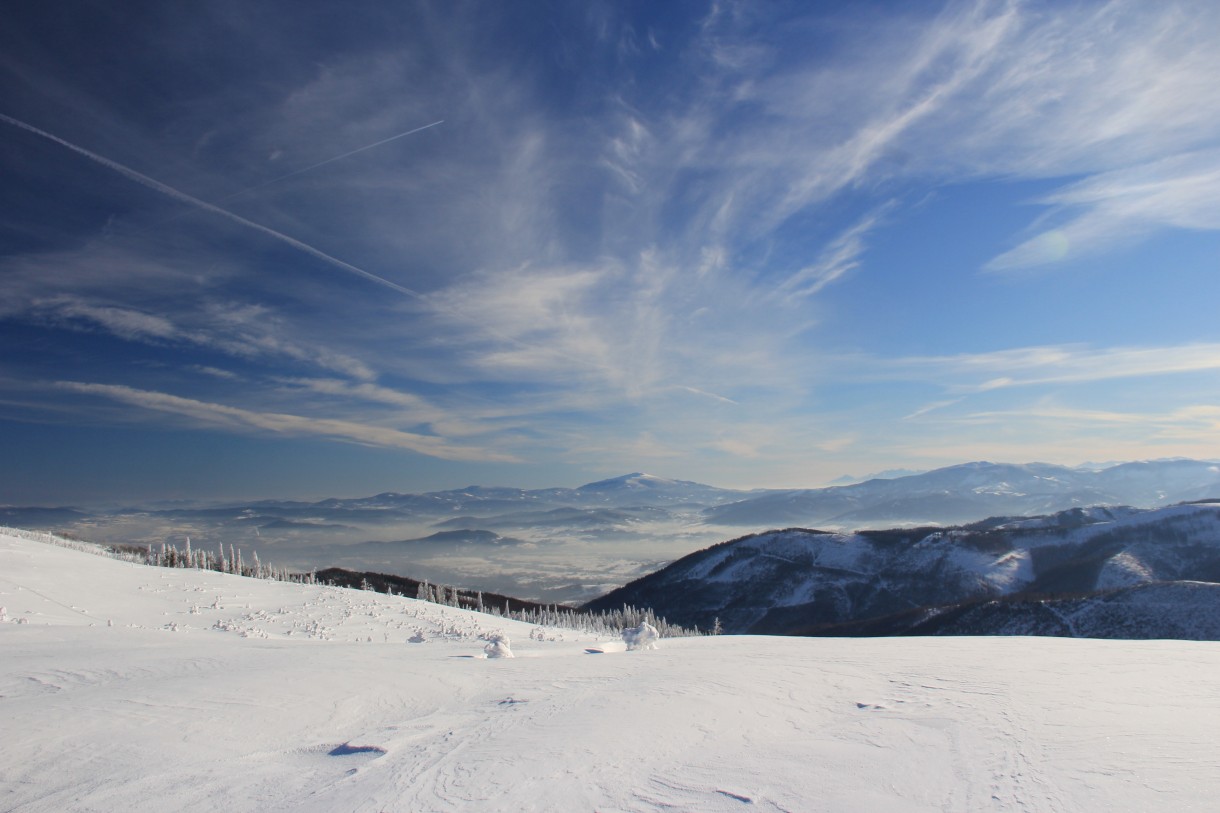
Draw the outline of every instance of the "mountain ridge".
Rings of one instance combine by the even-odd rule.
[[[727,633],[796,634],[931,608],[1021,596],[1034,600],[1067,595],[1083,596],[1157,582],[1198,581],[1220,584],[1220,500],[1153,509],[1115,508],[1074,509],[1041,518],[998,518],[972,526],[945,529],[929,527],[843,533],[797,528],[751,534],[698,551],[585,605],[594,611],[624,604],[648,607],[677,623],[708,628],[718,622]]]

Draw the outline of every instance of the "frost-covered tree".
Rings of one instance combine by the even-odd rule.
[[[497,632],[498,633],[492,633],[487,637],[488,642],[484,648],[484,653],[487,658],[513,658],[514,656],[511,650],[509,638],[506,634]]]
[[[657,641],[660,636],[658,630],[651,624],[645,621],[637,627],[622,630],[622,636],[628,650],[644,649],[642,650],[657,649]]]

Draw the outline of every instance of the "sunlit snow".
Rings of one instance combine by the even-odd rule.
[[[0,537],[0,808],[25,811],[654,811],[1207,810],[1219,796],[1220,643],[1091,641],[1063,639],[796,639],[729,636],[665,640],[657,650],[625,651],[624,643],[567,630],[550,630],[400,597],[133,564],[11,536]],[[488,645],[511,638],[515,659],[486,658]]]

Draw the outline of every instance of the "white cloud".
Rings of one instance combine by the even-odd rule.
[[[231,371],[207,365],[192,365],[191,369],[201,373],[215,378],[234,381],[241,380],[241,376]]]
[[[864,378],[888,378],[935,381],[964,393],[978,393],[1004,389],[1051,384],[1077,384],[1109,380],[1201,372],[1220,369],[1220,343],[1192,343],[1188,344],[1150,347],[1119,347],[1095,349],[1085,346],[1036,346],[984,353],[868,360],[860,357],[845,359],[843,363],[854,366]]]
[[[684,116],[692,125],[682,130],[688,164],[718,168],[708,207],[730,200],[732,225],[716,233],[764,234],[798,213],[821,207],[837,192],[899,181],[939,184],[973,180],[1053,179],[1086,176],[1042,202],[1071,217],[1050,242],[1068,238],[1068,254],[1038,237],[993,259],[987,267],[997,269],[1058,261],[1112,248],[1115,236],[1130,239],[1165,226],[1216,229],[1220,178],[1220,87],[1210,78],[1220,74],[1220,51],[1214,47],[1220,8],[1208,4],[1116,2],[1043,5],[982,1],[953,3],[934,20],[898,15],[876,21],[828,59],[757,60],[712,67],[707,83],[719,94],[710,102],[694,102]],[[736,35],[731,25],[712,25],[714,42],[721,48]],[[749,87],[745,97],[733,97],[729,88]]]
[[[427,426],[437,434],[449,437],[470,437],[505,430],[519,423],[499,405],[463,402],[460,398],[450,397],[443,406],[413,393],[373,383],[327,378],[323,379],[278,379],[287,395],[298,402],[307,394],[326,396],[325,409],[343,408],[352,420],[372,425]]]
[[[55,384],[61,390],[106,398],[148,410],[181,417],[194,425],[243,432],[255,431],[292,436],[319,436],[376,447],[404,449],[440,459],[481,462],[512,461],[517,458],[507,454],[472,447],[456,446],[441,438],[340,419],[312,417],[285,413],[261,412],[134,388],[128,386],[62,381]]]
[[[794,300],[814,295],[860,265],[860,258],[866,249],[865,237],[882,223],[886,212],[894,207],[892,200],[866,216],[838,236],[825,247],[815,263],[800,270],[788,277],[779,287],[779,292]]]
[[[1220,151],[1212,150],[1100,174],[1044,198],[1040,202],[1067,216],[1066,222],[1039,234],[991,260],[985,267],[992,271],[1041,265],[1129,245],[1159,228],[1220,230]]]
[[[36,304],[37,310],[49,312],[53,318],[72,321],[79,320],[93,324],[121,338],[131,341],[156,340],[173,340],[181,338],[181,333],[170,320],[160,316],[122,307],[93,305],[73,298],[62,298],[49,302]]]
[[[193,301],[188,305],[170,300],[158,300],[162,307],[175,310],[172,316],[150,313],[130,307],[90,301],[78,296],[61,295],[27,302],[24,310],[15,310],[9,315],[72,330],[100,330],[127,341],[155,345],[178,344],[219,351],[232,357],[264,361],[290,359],[302,365],[337,372],[362,381],[372,381],[377,374],[364,362],[352,356],[315,343],[296,340],[283,335],[289,328],[281,317],[267,307],[227,303]]]
[[[885,361],[862,356],[836,368],[817,339],[814,300],[847,274],[868,274],[868,244],[900,217],[909,189],[980,180],[1049,180],[1062,186],[1036,201],[1051,212],[988,267],[1015,268],[1077,257],[1162,228],[1220,229],[1220,100],[1217,10],[1206,4],[955,2],[930,19],[919,8],[836,29],[826,48],[807,47],[809,18],[749,3],[720,5],[692,40],[666,34],[664,52],[615,51],[626,69],[567,107],[534,64],[501,63],[466,39],[472,19],[432,10],[417,49],[380,47],[330,55],[249,108],[230,91],[183,131],[179,157],[164,145],[143,167],[173,187],[70,144],[70,148],[198,211],[195,217],[150,229],[137,217],[75,251],[9,258],[1,314],[106,332],[132,342],[181,345],[262,366],[263,375],[242,369],[253,410],[118,388],[90,392],[222,426],[305,432],[413,448],[449,442],[394,428],[426,426],[447,438],[502,434],[497,449],[529,443],[553,456],[603,450],[678,458],[711,450],[762,460],[844,452],[866,434],[844,416],[814,430],[803,426],[837,378],[926,381],[942,389],[896,409],[911,425],[958,412],[975,397],[1029,387],[1216,370],[1220,345],[1050,346]],[[282,177],[223,213],[202,203],[274,176]],[[445,125],[335,161],[328,159],[441,117]],[[266,409],[298,398],[322,419]],[[601,22],[605,43],[626,43],[610,12]],[[648,72],[660,57],[680,60],[680,70]],[[323,262],[318,274],[294,268],[292,261]],[[422,296],[404,298],[362,274]],[[260,259],[264,244],[293,258]],[[191,156],[191,172],[163,169]]]

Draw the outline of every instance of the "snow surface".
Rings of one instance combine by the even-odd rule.
[[[0,540],[0,755],[0,809],[12,811],[651,811],[1212,810],[1219,792],[1220,644],[1016,638],[806,639],[739,637],[668,639],[658,651],[625,652],[623,644],[373,593],[259,581],[207,572],[150,568],[7,535]],[[513,638],[515,659],[486,659],[482,650],[496,632]]]

